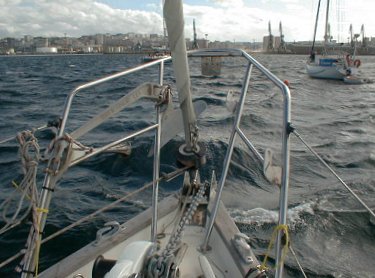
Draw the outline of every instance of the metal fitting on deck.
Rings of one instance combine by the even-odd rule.
[[[190,167],[199,168],[206,163],[206,149],[205,145],[201,142],[196,143],[196,150],[192,150],[188,148],[186,144],[181,145],[177,153],[177,161],[183,165],[186,166]]]

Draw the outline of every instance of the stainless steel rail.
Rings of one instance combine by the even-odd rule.
[[[242,57],[248,62],[246,74],[244,78],[240,100],[240,104],[236,113],[236,117],[224,162],[224,169],[219,182],[218,188],[213,210],[210,217],[202,248],[203,250],[207,249],[210,236],[215,220],[228,171],[233,151],[235,141],[238,135],[261,162],[263,158],[250,141],[242,131],[239,126],[246,97],[250,83],[252,69],[255,67],[257,69],[279,88],[283,96],[282,158],[282,181],[280,195],[280,200],[279,225],[286,224],[288,195],[287,195],[289,183],[289,134],[288,129],[290,121],[290,114],[291,101],[289,89],[285,84],[247,53],[241,50],[233,49],[224,49],[206,50],[205,49],[192,51],[188,53],[188,57]],[[66,100],[63,113],[61,125],[58,132],[59,137],[64,135],[67,121],[74,98],[78,93],[84,90],[142,70],[159,64],[159,82],[162,86],[164,75],[164,62],[172,58],[169,57],[138,66],[79,86],[70,93]],[[153,177],[153,196],[152,205],[154,210],[151,228],[151,240],[156,241],[157,225],[157,212],[158,190],[160,159],[160,144],[161,120],[159,108],[157,112],[156,124],[150,126],[142,130],[110,144],[99,150],[99,152],[113,145],[155,128],[155,135]],[[56,181],[52,173],[47,173],[43,185],[39,206],[42,211],[47,211],[50,203],[52,191],[55,185]],[[33,271],[35,267],[34,263],[36,254],[35,243],[31,243],[28,247],[28,256],[24,269],[28,271]],[[282,277],[283,267],[281,256],[281,244],[282,230],[278,234],[276,261],[277,268],[276,273],[276,277]],[[40,223],[40,232],[43,232],[47,213],[42,213]],[[35,238],[35,231],[30,231],[30,238]],[[29,273],[23,273],[21,277],[30,277]]]
[[[201,246],[202,250],[207,250],[209,240],[213,227],[217,213],[221,196],[226,180],[228,170],[232,155],[235,140],[238,134],[245,143],[255,154],[258,159],[263,160],[259,153],[243,133],[240,128],[239,125],[241,119],[244,102],[247,93],[253,66],[257,69],[274,84],[279,87],[283,97],[283,116],[282,139],[282,178],[279,202],[279,216],[278,225],[285,225],[287,217],[289,178],[289,164],[290,156],[289,131],[288,131],[291,118],[291,98],[289,89],[284,83],[246,52],[242,50],[229,49],[229,50],[221,49],[215,50],[204,50],[191,52],[190,56],[200,57],[205,56],[234,57],[244,57],[248,62],[247,71],[243,83],[239,106],[237,109],[234,125],[229,142],[224,164],[223,172],[220,179],[216,196],[214,203],[214,207],[207,227],[205,238]],[[283,235],[283,231],[279,230],[276,245],[276,277],[282,277],[283,273],[282,248],[281,239]]]
[[[59,131],[58,136],[62,136],[65,130],[67,120],[73,100],[77,93],[83,90],[94,86],[99,85],[112,80],[128,75],[132,73],[138,72],[146,68],[148,68],[158,64],[161,65],[159,70],[160,74],[159,75],[159,79],[163,77],[162,71],[164,70],[164,65],[163,67],[165,61],[171,60],[171,57],[165,58],[147,63],[115,74],[84,84],[74,89],[69,95],[66,101],[61,124]]]
[[[43,233],[52,196],[52,193],[58,179],[54,177],[54,173],[47,172],[44,179],[42,188],[40,201],[38,205],[38,208],[40,212],[39,225],[39,231],[35,231],[33,227],[30,230],[27,249],[24,259],[23,271],[20,277],[32,277],[35,268],[36,256],[38,256],[38,247],[35,239]],[[111,81],[156,65],[159,65],[159,82],[162,86],[163,80],[164,62],[169,60],[172,58],[170,57],[154,61],[114,74],[79,86],[72,91],[68,96],[65,103],[61,124],[58,133],[58,138],[64,135],[66,125],[69,114],[74,98],[79,92],[92,87]],[[155,156],[154,163],[153,186],[153,205],[155,210],[157,209],[158,185],[159,181],[160,149],[160,142],[161,122],[158,108],[157,115],[157,123],[126,137],[101,148],[91,155],[84,157],[87,158],[99,153],[111,147],[150,130],[155,129],[155,134],[156,140],[155,149],[158,148],[158,150],[154,152]],[[151,239],[156,241],[157,219],[153,219],[152,223]],[[157,212],[152,216],[157,218]],[[77,164],[80,161],[76,161],[73,165]],[[49,162],[49,168],[51,165],[51,159]],[[56,167],[57,169],[60,164],[58,163]]]

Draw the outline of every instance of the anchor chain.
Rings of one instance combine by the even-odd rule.
[[[198,153],[199,149],[198,144],[199,134],[199,130],[197,125],[195,124],[191,124],[191,131],[190,135],[191,139],[191,145],[192,150],[194,153]]]
[[[193,187],[199,186],[199,190],[197,191],[195,195],[192,199],[189,207],[182,217],[175,231],[171,236],[164,250],[159,254],[155,254],[149,261],[147,265],[147,269],[148,277],[167,277],[165,278],[174,277],[178,277],[178,272],[177,267],[178,266],[174,265],[175,253],[177,252],[181,245],[182,236],[186,225],[192,220],[193,216],[197,209],[199,204],[199,200],[203,198],[207,184],[197,184],[195,179],[192,184]]]

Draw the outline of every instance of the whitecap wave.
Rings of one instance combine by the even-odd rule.
[[[264,224],[277,223],[278,219],[278,210],[269,210],[262,208],[255,208],[248,210],[244,210],[235,208],[237,209],[229,209],[230,214],[236,223],[247,224],[255,225],[260,226]],[[314,214],[314,209],[315,203],[311,202],[306,202],[308,203],[303,203],[296,206],[288,209],[288,217],[287,215],[289,225],[295,226],[295,224],[305,222],[301,216],[306,213],[312,215]]]

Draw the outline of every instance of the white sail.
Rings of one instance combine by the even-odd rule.
[[[173,66],[176,79],[177,90],[179,95],[179,101],[183,116],[185,135],[185,139],[188,147],[190,147],[190,140],[191,128],[196,124],[196,118],[192,103],[192,99],[190,89],[190,80],[185,41],[184,32],[183,9],[182,1],[166,0],[164,6],[164,16],[167,27],[169,43],[173,62]]]

